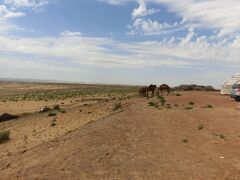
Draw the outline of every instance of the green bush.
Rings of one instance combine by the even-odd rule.
[[[207,104],[207,108],[213,108],[213,106],[209,104],[208,106]]]
[[[200,124],[198,127],[199,130],[203,129],[204,125],[203,127],[203,124]]]
[[[192,110],[194,108],[192,107],[185,107],[185,110]]]
[[[222,134],[221,134],[219,136],[221,139],[225,139],[225,136]]]
[[[183,138],[182,141],[182,142],[187,143],[188,141],[188,139],[187,138]]]
[[[3,143],[9,140],[10,138],[10,131],[2,131],[4,132],[0,132],[0,143]]]
[[[114,111],[115,111],[122,108],[122,106],[121,102],[119,102],[115,104],[113,110]]]
[[[55,121],[52,121],[51,124],[52,127],[57,125]]]
[[[171,105],[169,104],[167,104],[166,107],[167,109],[171,109]]]
[[[190,100],[189,105],[194,105],[195,103],[191,101]]]
[[[148,106],[155,106],[155,102],[148,102]]]
[[[59,112],[63,113],[67,113],[66,112],[65,110],[59,110]]]
[[[55,112],[51,112],[47,115],[50,117],[55,116],[57,116],[57,113]]]

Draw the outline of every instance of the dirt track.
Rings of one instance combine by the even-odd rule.
[[[218,95],[216,92],[183,92],[181,97],[173,96],[166,97],[167,103],[171,104],[171,109],[159,109],[154,107],[148,106],[148,101],[160,101],[156,98],[152,99],[138,98],[123,101],[123,111],[109,113],[102,117],[77,125],[80,127],[73,131],[49,141],[46,141],[36,146],[32,147],[25,152],[13,153],[8,156],[3,154],[0,163],[0,179],[87,179],[240,179],[240,127],[239,118],[240,112],[238,103],[227,97]],[[193,110],[186,110],[185,108],[191,100],[195,103]],[[214,108],[202,108],[210,103]],[[199,124],[203,124],[203,129],[198,129]],[[8,144],[1,144],[0,147]],[[109,107],[112,103],[114,102],[109,102]],[[178,105],[176,108],[174,104]]]

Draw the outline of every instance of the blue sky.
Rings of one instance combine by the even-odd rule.
[[[172,85],[195,83],[219,87],[221,83],[232,74],[239,72],[240,62],[240,22],[238,18],[240,14],[240,1],[236,0],[226,1],[220,0],[99,0],[0,0],[0,77],[45,79],[69,81],[97,83],[131,84],[166,83]]]

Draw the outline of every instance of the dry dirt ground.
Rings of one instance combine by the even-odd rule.
[[[219,179],[240,179],[240,105],[228,96],[220,96],[218,92],[202,92],[180,92],[181,96],[172,95],[164,96],[169,108],[159,106],[149,106],[150,101],[155,104],[160,101],[157,97],[148,99],[137,97],[121,100],[122,108],[113,111],[114,105],[120,100],[98,101],[84,107],[80,102],[74,105],[68,104],[64,106],[66,113],[57,115],[56,126],[50,126],[53,117],[49,117],[45,114],[33,114],[14,121],[0,123],[0,130],[11,129],[11,140],[0,145],[0,179],[100,179],[122,179],[126,180],[139,179]],[[206,108],[209,104],[213,108]],[[191,106],[188,102],[193,102]]]

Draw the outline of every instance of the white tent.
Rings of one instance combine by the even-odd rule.
[[[231,94],[231,90],[233,85],[238,84],[240,84],[240,74],[235,74],[233,75],[228,79],[221,85],[221,94],[225,95],[226,93],[227,95]]]

